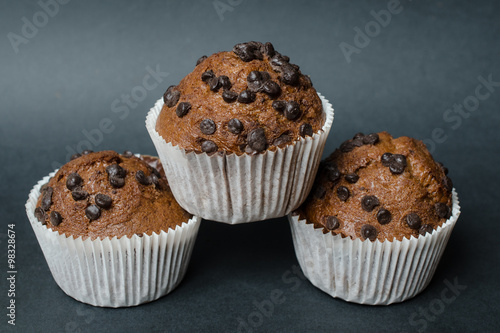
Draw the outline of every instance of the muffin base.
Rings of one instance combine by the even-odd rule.
[[[312,284],[333,297],[340,298],[350,302],[372,305],[385,305],[404,301],[415,296],[427,287],[433,276],[454,227],[460,214],[460,207],[457,193],[453,188],[452,199],[453,197],[452,215],[446,222],[431,233],[424,236],[405,238],[400,241],[374,241],[346,238],[328,233],[323,235],[323,229],[315,229],[313,224],[308,224],[297,216],[288,215],[291,228],[296,256],[304,274]]]
[[[54,279],[61,289],[68,295],[84,303],[104,307],[121,307],[137,305],[155,300],[169,293],[180,283],[186,271],[194,245],[201,219],[195,216],[174,229],[151,234],[135,235],[130,238],[126,236],[92,240],[88,238],[84,240],[80,237],[76,238],[53,231],[38,221],[34,214],[41,187],[55,174],[57,170],[44,178],[31,190],[26,206],[26,212]]]

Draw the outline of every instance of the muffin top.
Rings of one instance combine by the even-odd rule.
[[[301,218],[305,218],[317,228],[323,228],[324,233],[329,232],[347,237],[375,240],[400,240],[429,233],[445,222],[451,216],[452,192],[453,184],[447,176],[447,169],[435,161],[422,141],[406,137],[394,138],[386,132],[365,135],[361,133],[356,134],[353,139],[346,141],[325,160],[321,162],[313,189],[306,201],[298,210]]]
[[[289,58],[275,51],[271,43],[249,42],[235,45],[232,51],[216,53],[209,57],[204,56],[199,59],[194,70],[180,81],[179,85],[169,87],[163,97],[165,102],[156,124],[156,131],[167,141],[188,151],[205,152],[209,154],[220,152],[243,154],[254,154],[284,146],[302,137],[311,136],[322,129],[325,118],[321,101],[308,76],[303,75],[297,65],[289,63]]]
[[[118,236],[117,237],[157,233],[167,230],[188,221],[192,216],[182,209],[173,197],[162,169],[158,170],[150,165],[161,165],[156,158],[150,157],[138,158],[128,152],[121,155],[113,151],[103,151],[101,152],[89,152],[78,157],[61,167],[51,180],[42,187],[35,214],[38,220],[49,228],[62,234],[92,239]]]

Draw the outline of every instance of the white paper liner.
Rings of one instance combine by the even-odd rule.
[[[157,234],[127,237],[126,236],[92,240],[62,235],[41,224],[34,215],[40,189],[56,173],[54,172],[37,183],[31,191],[26,206],[26,212],[54,279],[61,289],[68,295],[79,301],[96,306],[111,307],[132,306],[155,300],[173,290],[181,281],[186,271],[198,231],[201,219],[196,216],[176,228]]]
[[[158,153],[172,191],[179,204],[190,213],[206,219],[233,224],[257,221],[284,216],[299,206],[306,198],[312,186],[333,120],[334,112],[332,105],[318,92],[326,117],[322,130],[310,137],[302,138],[283,148],[254,155],[243,154],[239,156],[235,154],[223,155],[190,152],[166,142],[155,129],[156,123],[164,103],[162,99],[158,100],[147,116],[146,126]]]
[[[296,256],[304,274],[313,285],[330,295],[351,302],[373,305],[385,305],[403,301],[415,296],[426,288],[432,278],[453,229],[460,214],[460,208],[457,193],[453,188],[453,199],[452,215],[445,223],[431,233],[424,236],[405,238],[401,241],[363,241],[359,239],[343,238],[339,235],[323,234],[322,229],[315,229],[313,224],[306,224],[306,220],[299,220],[297,216],[288,216],[291,227]]]

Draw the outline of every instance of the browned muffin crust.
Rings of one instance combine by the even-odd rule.
[[[406,137],[394,139],[386,132],[364,136],[361,132],[353,138],[345,142],[321,164],[313,189],[307,200],[299,209],[300,216],[318,228],[323,228],[324,233],[340,234],[345,237],[375,240],[401,240],[405,237],[423,235],[432,231],[444,223],[451,214],[452,192],[453,185],[447,175],[447,169],[434,160],[422,141]]]
[[[179,86],[170,86],[164,96],[164,105],[157,121],[156,130],[166,141],[190,151],[213,153],[217,151],[252,154],[281,147],[291,143],[301,137],[310,136],[322,129],[325,118],[321,101],[309,78],[301,73],[298,66],[289,63],[288,58],[276,52],[270,43],[250,42],[236,45],[233,51],[216,53],[209,57],[202,57],[193,71],[180,81]]]
[[[150,166],[158,162],[151,156],[138,158],[129,153],[121,155],[113,151],[88,153],[74,159],[62,167],[42,188],[35,212],[35,216],[50,229],[69,236],[97,239],[95,238],[117,237],[157,233],[167,230],[188,221],[192,216],[181,208],[172,195],[164,174]]]

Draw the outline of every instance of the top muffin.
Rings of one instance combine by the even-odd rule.
[[[350,140],[346,141],[331,155],[321,163],[312,192],[306,201],[299,209],[300,216],[319,228],[323,228],[325,233],[330,232],[346,237],[376,240],[400,240],[405,237],[424,235],[441,225],[451,216],[452,194],[453,183],[447,176],[447,169],[433,159],[423,142],[407,137],[394,138],[386,132],[365,135],[358,133]]]
[[[322,129],[325,118],[321,101],[309,78],[301,73],[297,65],[289,63],[289,58],[275,51],[271,43],[249,42],[235,45],[231,52],[220,52],[208,57],[204,56],[198,60],[195,69],[176,86],[170,86],[164,94],[164,105],[157,121],[156,130],[165,140],[188,151],[204,152],[209,153],[222,152],[241,154],[246,153],[251,154],[275,149],[291,143],[301,137],[310,136]]]

